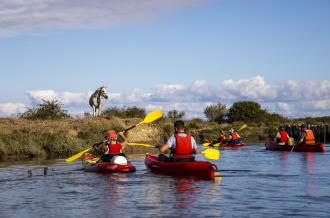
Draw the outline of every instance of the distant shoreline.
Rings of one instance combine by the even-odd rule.
[[[142,119],[138,118],[121,118],[114,117],[110,118],[73,118],[57,120],[30,120],[19,118],[0,118],[0,161],[11,160],[26,160],[36,158],[56,159],[57,158],[66,158],[87,148],[103,139],[107,130],[113,129],[119,131],[136,124]],[[165,118],[150,124],[142,125],[132,130],[127,133],[128,140],[131,142],[155,145],[164,143],[173,132],[173,122],[169,119]],[[198,143],[203,143],[205,139],[217,139],[220,130],[228,131],[231,127],[237,129],[243,124],[242,122],[226,123],[219,124],[214,122],[209,122],[198,119],[186,120],[186,131],[194,137]],[[251,123],[247,125],[249,127],[239,132],[246,144],[262,144],[266,141],[268,136],[275,133],[280,123],[262,124]],[[128,146],[125,152],[128,154],[139,154],[157,150],[150,150],[150,148],[139,146]]]

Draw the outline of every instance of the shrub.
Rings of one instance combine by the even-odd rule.
[[[145,109],[134,106],[135,107],[130,107],[126,108],[126,107],[121,108],[113,107],[106,109],[102,114],[102,116],[108,119],[111,119],[112,117],[127,118],[143,118],[146,116],[146,112]]]
[[[186,127],[189,129],[198,129],[202,127],[203,121],[200,119],[196,118],[191,120],[190,120],[186,122]]]
[[[40,104],[35,108],[29,108],[22,114],[19,116],[22,118],[34,120],[56,120],[66,118],[70,118],[70,116],[67,112],[67,111],[62,109],[62,105],[59,101],[55,100],[50,101],[42,100],[44,102]]]
[[[214,104],[210,105],[205,108],[204,113],[208,120],[208,121],[213,122],[221,123],[225,121],[226,120],[227,112],[226,105],[221,103],[217,103],[219,104]]]
[[[180,112],[174,109],[175,110],[170,111],[167,113],[167,117],[173,121],[174,122],[181,119],[185,116],[185,112],[181,111],[183,112]]]

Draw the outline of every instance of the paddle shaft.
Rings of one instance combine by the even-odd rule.
[[[123,131],[124,132],[128,131],[138,126],[140,124],[137,124],[128,128]]]

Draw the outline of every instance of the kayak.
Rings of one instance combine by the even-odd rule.
[[[119,164],[111,162],[98,162],[94,159],[98,157],[96,156],[88,153],[84,155],[82,159],[82,164],[84,171],[89,172],[109,173],[117,173],[115,172],[121,173],[135,172],[135,168],[130,161],[124,164]]]
[[[219,145],[222,146],[234,146],[232,147],[237,146],[246,146],[246,144],[244,143],[237,143],[229,142],[227,143]]]
[[[226,146],[237,147],[242,146],[246,146],[246,144],[244,143],[239,143],[227,142],[229,143],[220,144],[222,143],[211,144],[207,146],[203,146],[206,147],[217,147]]]
[[[324,152],[324,144],[319,143],[313,144],[308,144],[290,145],[280,145],[275,143],[267,142],[269,143],[265,143],[266,149],[266,150],[279,151],[286,151],[305,152]]]
[[[170,175],[189,176],[201,178],[206,179],[213,179],[220,176],[220,173],[216,165],[207,161],[202,161],[180,162],[168,162],[160,161],[158,160],[158,156],[147,154],[146,155],[145,160],[145,164],[147,168],[151,170],[152,172]]]

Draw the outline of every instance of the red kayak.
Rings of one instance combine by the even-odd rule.
[[[221,146],[234,146],[232,147],[241,146],[246,146],[246,144],[244,143],[239,143],[227,142],[229,143],[221,144]]]
[[[158,156],[147,154],[146,155],[145,160],[145,164],[147,168],[151,170],[152,172],[170,175],[189,176],[190,176],[207,179],[212,179],[216,177],[220,176],[219,170],[218,170],[216,165],[207,161],[203,161],[181,162],[166,162],[160,161],[158,160]]]
[[[96,156],[88,153],[84,155],[82,159],[82,163],[84,171],[89,172],[109,173],[117,173],[115,172],[124,173],[133,172],[135,171],[135,167],[131,164],[133,163],[128,162],[125,164],[118,164],[111,162],[99,162],[95,161]]]
[[[265,144],[266,148],[266,150],[279,151],[286,151],[305,152],[323,152],[325,151],[324,146],[325,145],[320,143],[314,144],[308,144],[290,145],[279,145],[273,142],[269,142]]]

